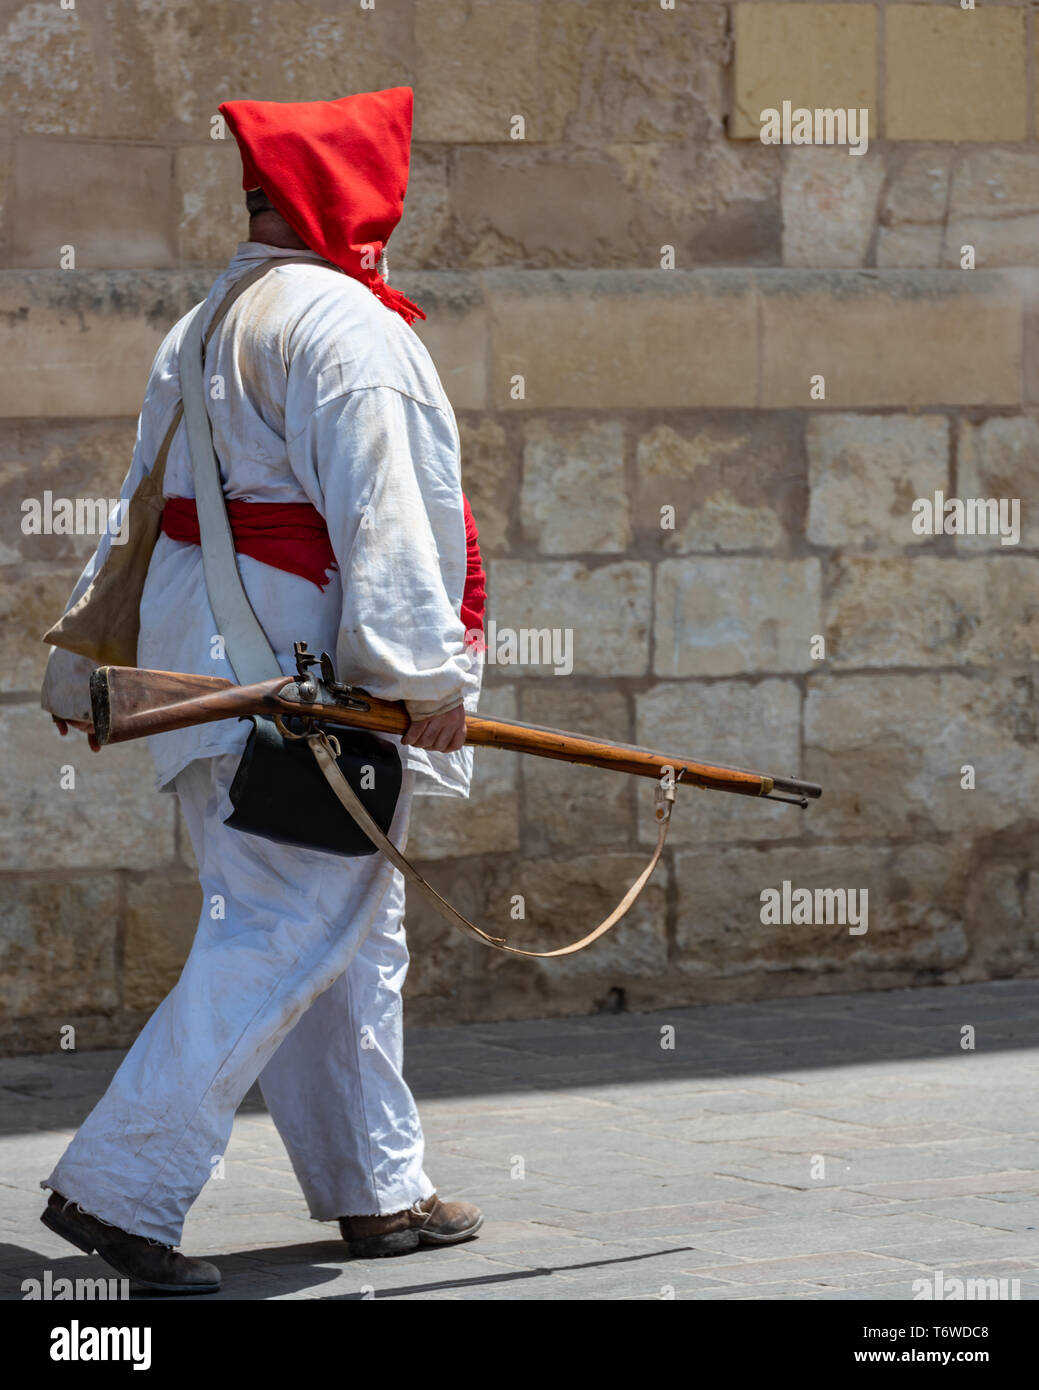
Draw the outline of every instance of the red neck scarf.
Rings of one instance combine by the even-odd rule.
[[[410,87],[399,87],[326,102],[286,103],[242,100],[223,103],[219,108],[234,135],[243,161],[243,189],[262,187],[271,203],[307,246],[363,284],[408,323],[426,316],[417,305],[387,284],[374,267],[402,213],[410,163],[413,93]]]

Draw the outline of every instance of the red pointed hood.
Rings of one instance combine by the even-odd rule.
[[[219,108],[237,141],[243,162],[243,189],[262,187],[270,201],[306,245],[362,283],[409,322],[425,313],[377,274],[376,263],[401,215],[409,173],[413,102],[412,88],[398,87],[326,102],[287,103],[243,100],[223,103]]]

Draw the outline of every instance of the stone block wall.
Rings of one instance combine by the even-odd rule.
[[[410,916],[412,1021],[516,1017],[1035,973],[1039,935],[1037,648],[1039,644],[1039,146],[1036,142],[1035,17],[1029,4],[714,3],[703,0],[377,0],[374,6],[282,1],[103,0],[75,7],[10,1],[0,8],[8,81],[0,128],[0,604],[6,636],[0,710],[9,774],[1,807],[0,1046],[49,1049],[69,1023],[84,1048],[126,1041],[176,978],[199,910],[190,849],[173,800],[153,793],[148,753],[130,745],[93,757],[57,737],[35,703],[46,650],[39,643],[94,544],[91,536],[23,533],[25,498],[115,496],[129,459],[147,366],[166,329],[200,297],[245,232],[237,151],[212,120],[222,99],[317,100],[407,82],[416,92],[415,152],[406,215],[390,246],[391,277],[429,313],[419,326],[460,418],[464,481],[480,526],[497,626],[572,632],[573,672],[497,663],[487,669],[486,711],[823,782],[826,796],[808,811],[681,789],[666,858],[630,919],[585,955],[537,964],[494,955],[414,904]],[[479,754],[472,802],[422,804],[410,848],[463,909],[522,945],[560,945],[606,912],[639,870],[653,842],[652,783],[489,751]],[[1021,539],[914,533],[913,502],[934,496],[1020,499]],[[761,922],[761,892],[781,885],[869,890],[869,929]],[[761,143],[760,113],[783,105],[868,110],[869,148]]]

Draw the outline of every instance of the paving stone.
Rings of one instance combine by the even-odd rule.
[[[785,1278],[817,1281],[830,1275],[847,1274],[867,1276],[875,1272],[895,1274],[902,1268],[895,1259],[858,1251],[842,1251],[832,1253],[814,1254],[739,1264],[718,1264],[707,1268],[720,1282],[765,1283]]]
[[[1014,1203],[998,1202],[986,1197],[970,1197],[964,1196],[910,1204],[901,1204],[902,1209],[949,1217],[958,1222],[1004,1231],[1039,1231],[1039,1200],[1030,1200]]]
[[[571,1216],[560,1221],[570,1230],[594,1235],[601,1239],[614,1235],[637,1235],[673,1233],[677,1236],[693,1232],[705,1225],[725,1227],[743,1218],[758,1215],[757,1209],[737,1202],[720,1202],[668,1207],[663,1206]]]
[[[985,1142],[985,1149],[975,1148],[976,1141],[966,1141],[968,1168],[989,1173],[998,1161],[999,1166],[1027,1169],[1034,1173],[1039,1166],[1039,1140],[1002,1135],[993,1133]],[[1036,1190],[1039,1191],[1039,1178],[1036,1179]]]
[[[1016,1233],[994,1232],[977,1235],[971,1234],[960,1235],[933,1243],[914,1242],[905,1246],[894,1244],[884,1247],[884,1254],[893,1257],[897,1256],[920,1263],[930,1269],[956,1269],[972,1277],[980,1277],[975,1266],[982,1261],[998,1261],[1003,1258],[1034,1259],[1036,1246],[1034,1233],[1028,1232]]]
[[[925,1179],[920,1181],[896,1182],[869,1186],[867,1191],[888,1197],[918,1198],[937,1197],[965,1193],[1007,1192],[1015,1190],[1034,1191],[1039,1183],[1034,1173],[1016,1172],[973,1174],[969,1176]]]
[[[711,1246],[731,1256],[746,1259],[766,1259],[779,1248],[793,1255],[821,1254],[860,1249],[884,1253],[890,1245],[908,1246],[916,1242],[932,1244],[943,1238],[954,1239],[959,1232],[955,1222],[921,1213],[909,1214],[900,1221],[872,1221],[868,1215],[857,1217],[838,1212],[825,1214],[817,1219],[803,1217],[788,1223],[774,1221],[769,1224],[714,1233],[708,1238]]]
[[[907,1278],[899,1282],[886,1283],[870,1286],[868,1296],[870,1301],[905,1301],[910,1295],[911,1280]],[[857,1282],[846,1288],[831,1288],[806,1294],[808,1301],[861,1301],[864,1296],[862,1286]]]
[[[755,1205],[755,1196],[749,1185],[734,1179],[709,1174],[688,1172],[684,1175],[658,1179],[643,1177],[634,1181],[620,1182],[613,1179],[583,1186],[567,1200],[568,1216],[556,1218],[559,1222],[575,1229],[574,1222],[581,1214],[607,1214],[625,1205],[637,1210],[665,1207],[673,1208],[680,1204],[689,1204],[702,1210],[696,1220],[742,1221],[762,1212]]]

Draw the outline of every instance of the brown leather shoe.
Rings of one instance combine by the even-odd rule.
[[[473,1238],[483,1224],[483,1215],[475,1205],[463,1202],[443,1203],[435,1193],[428,1198],[400,1212],[379,1216],[353,1216],[340,1218],[339,1224],[342,1236],[353,1258],[372,1258],[399,1255],[423,1245],[451,1245]]]
[[[146,1288],[181,1294],[213,1293],[219,1290],[221,1281],[218,1269],[208,1262],[178,1254],[173,1248],[124,1231],[90,1215],[57,1192],[53,1192],[40,1219],[48,1228],[88,1254],[95,1252],[119,1274]]]

